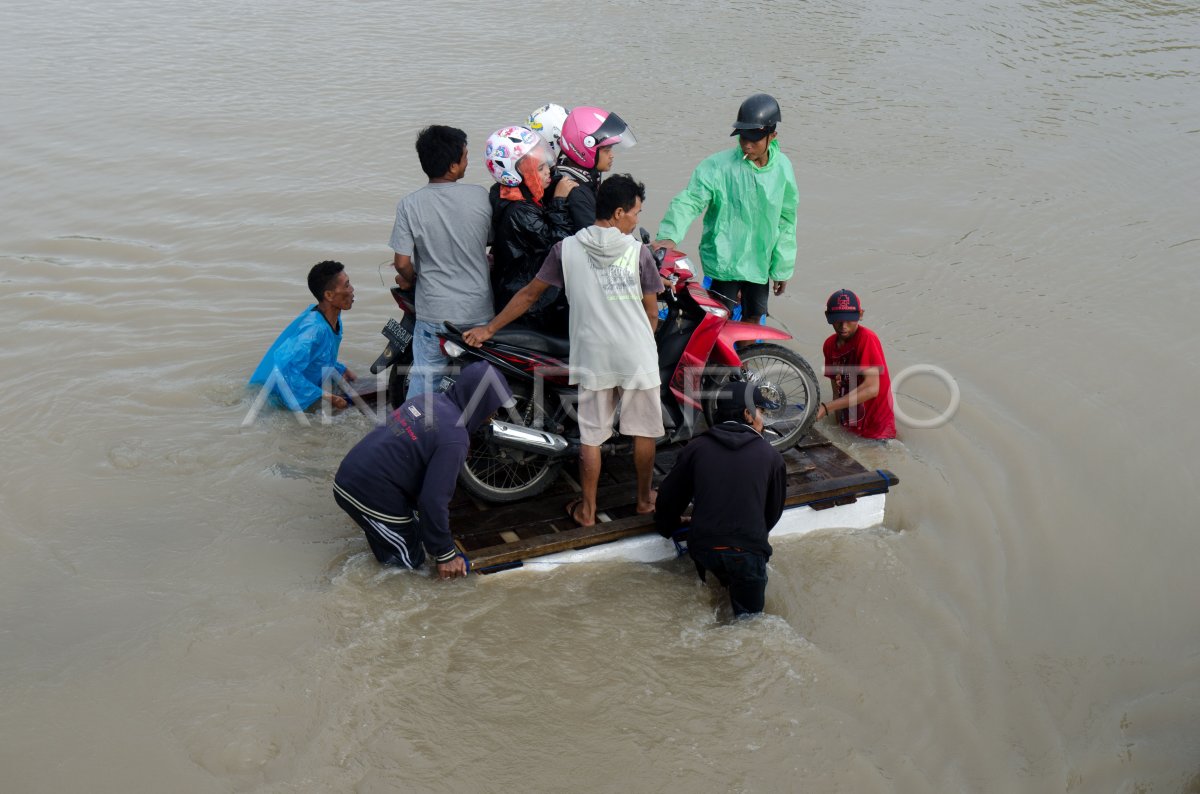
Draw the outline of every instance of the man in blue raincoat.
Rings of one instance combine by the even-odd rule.
[[[355,381],[355,375],[336,359],[344,331],[339,315],[351,308],[354,301],[354,291],[343,264],[335,261],[324,261],[313,266],[308,275],[308,287],[318,302],[304,310],[277,338],[251,376],[249,385],[266,387],[274,404],[296,411],[302,411],[314,406],[325,396],[329,397],[334,408],[343,409],[349,404],[343,396],[323,393],[322,385],[329,381],[333,371],[348,381]]]

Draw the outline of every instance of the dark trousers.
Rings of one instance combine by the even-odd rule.
[[[417,535],[416,519],[402,524],[386,522],[365,513],[335,491],[334,496],[337,503],[362,529],[374,555],[381,564],[388,565],[401,565],[413,570],[419,569],[427,557]]]
[[[770,290],[769,282],[765,284],[758,284],[746,281],[727,281],[712,279],[709,289],[710,293],[732,311],[734,307],[739,304],[738,296],[740,292],[740,304],[742,308],[742,320],[767,314],[767,307]]]
[[[766,566],[767,558],[761,554],[730,549],[717,550],[701,548],[688,548],[701,580],[706,582],[706,572],[712,572],[723,587],[728,588],[731,606],[735,616],[754,614],[763,611],[767,578]]]

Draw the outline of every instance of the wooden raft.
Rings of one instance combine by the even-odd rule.
[[[517,565],[523,560],[565,550],[585,548],[635,535],[655,533],[652,516],[636,514],[636,482],[631,455],[605,457],[598,494],[598,523],[591,527],[579,527],[566,515],[565,504],[579,495],[574,460],[565,465],[557,482],[541,495],[531,500],[497,507],[476,501],[460,488],[451,504],[450,528],[461,551],[469,558],[473,572],[490,573]],[[868,470],[818,432],[812,432],[785,456],[788,473],[787,505],[821,509],[854,502],[860,496],[884,492],[899,481],[889,470]],[[673,466],[682,444],[658,449],[655,482],[660,481]]]

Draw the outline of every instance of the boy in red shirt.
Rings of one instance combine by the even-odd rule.
[[[817,420],[836,412],[839,423],[848,430],[868,439],[894,439],[896,435],[890,377],[880,341],[876,334],[858,322],[864,314],[859,297],[849,290],[842,289],[832,294],[827,301],[826,318],[836,332],[823,343],[825,365],[824,374],[831,380],[833,399],[818,406]]]

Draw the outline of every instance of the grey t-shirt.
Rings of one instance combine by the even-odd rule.
[[[417,319],[436,324],[446,321],[467,325],[484,324],[494,316],[486,252],[491,222],[491,207],[486,190],[480,186],[453,182],[429,184],[402,199],[398,204],[390,245],[395,252],[412,258],[417,276],[415,302]]]

